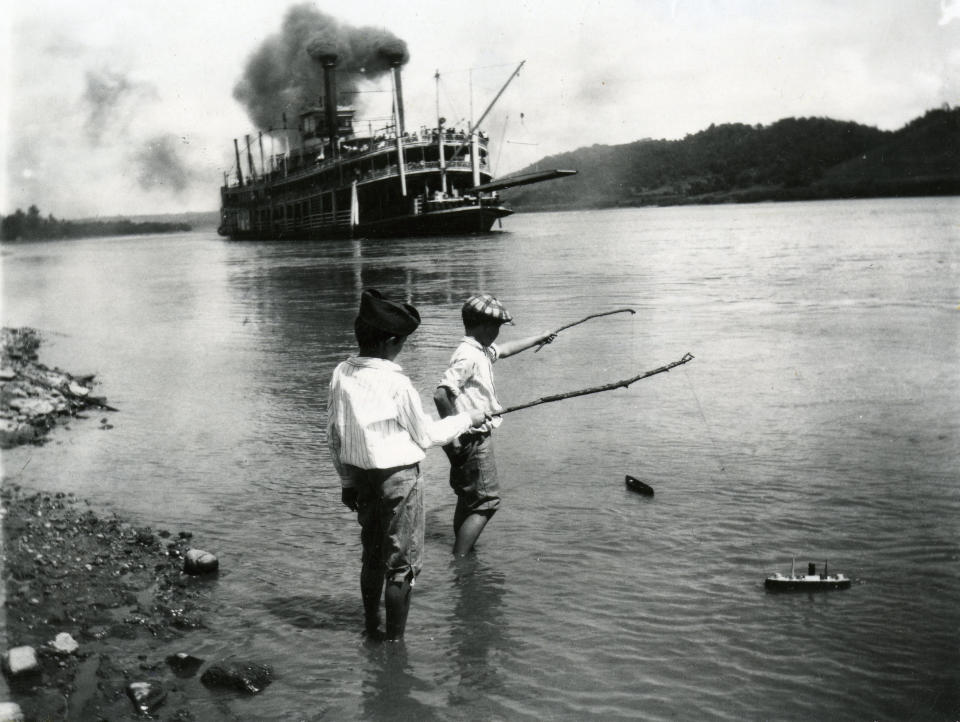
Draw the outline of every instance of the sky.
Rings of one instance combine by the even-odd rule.
[[[622,144],[646,138],[679,139],[718,123],[769,124],[784,117],[831,117],[893,131],[930,109],[960,104],[960,0],[424,0],[285,3],[281,0],[84,0],[12,0],[0,21],[0,149],[6,161],[0,189],[0,213],[36,204],[43,215],[70,218],[217,210],[224,173],[234,173],[233,139],[264,130],[263,109],[253,114],[236,88],[265,80],[279,84],[311,72],[305,46],[317,37],[334,27],[345,37],[366,28],[405,44],[409,56],[402,79],[407,128],[436,125],[438,97],[447,124],[465,128],[480,117],[522,60],[523,68],[492,107],[481,127],[492,139],[491,159],[497,175],[515,171],[550,155],[596,144]],[[353,96],[360,125],[377,127],[390,112],[389,77],[361,77]],[[271,48],[294,46],[286,67],[276,64],[271,74],[253,74],[252,60],[263,59]],[[283,33],[296,17],[297,32]]]

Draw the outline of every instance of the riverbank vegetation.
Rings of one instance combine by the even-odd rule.
[[[662,205],[940,195],[960,194],[960,106],[931,110],[896,131],[884,131],[855,123],[822,118],[786,118],[767,126],[736,123],[715,125],[679,140],[643,140],[616,146],[596,145],[549,157],[520,172],[549,168],[577,168],[578,175],[559,181],[506,190],[503,197],[519,210],[550,210]]]
[[[152,221],[136,222],[123,218],[103,220],[59,220],[51,214],[44,218],[36,205],[31,205],[25,214],[20,208],[12,214],[4,216],[0,222],[0,240],[7,242],[26,240],[44,240],[107,236],[163,233],[191,231],[191,226],[186,223],[172,223]]]

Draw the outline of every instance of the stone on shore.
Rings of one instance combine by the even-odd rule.
[[[219,562],[216,556],[206,551],[198,549],[189,549],[184,556],[184,572],[194,575],[204,574],[216,572],[219,567]]]
[[[19,705],[13,702],[0,702],[0,722],[24,722],[25,718],[23,713]]]
[[[137,711],[145,714],[149,714],[163,703],[166,697],[166,692],[161,685],[150,682],[133,682],[128,685],[127,692]]]
[[[18,677],[39,672],[40,666],[34,649],[30,646],[19,646],[9,649],[4,655],[2,661],[3,672],[10,677]]]
[[[52,647],[58,652],[70,654],[78,649],[79,645],[73,637],[68,633],[63,632],[56,635],[56,637],[52,643]]]
[[[197,672],[202,665],[204,660],[182,652],[170,655],[166,659],[167,664],[174,672],[178,677],[191,677]]]
[[[253,695],[260,692],[273,681],[273,672],[271,668],[265,665],[248,662],[224,661],[211,665],[201,676],[201,682],[208,687],[230,689]]]

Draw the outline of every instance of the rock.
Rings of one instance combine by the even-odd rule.
[[[167,663],[177,676],[184,677],[192,677],[199,669],[205,661],[183,652],[171,655],[166,658]]]
[[[160,685],[149,682],[133,682],[128,685],[127,692],[137,711],[143,713],[150,713],[162,704],[166,697],[166,691]]]
[[[222,661],[211,666],[201,675],[201,681],[205,686],[235,690],[253,695],[260,692],[273,681],[273,673],[271,668],[265,665],[247,662]]]
[[[70,394],[79,397],[87,396],[90,390],[74,381],[70,381],[67,388]]]
[[[79,645],[73,637],[68,633],[58,633],[52,645],[56,651],[66,653],[72,653],[78,649]]]
[[[0,702],[0,722],[24,722],[25,718],[21,709],[17,703],[11,702]]]
[[[3,657],[2,664],[4,672],[11,677],[16,677],[38,672],[40,669],[35,650],[29,646],[18,646],[10,649]]]
[[[12,368],[8,367],[0,368],[0,380],[11,380],[16,378],[16,371]]]
[[[26,415],[32,417],[50,414],[55,411],[55,406],[50,401],[38,398],[13,398],[8,401],[8,405]]]
[[[183,569],[186,573],[195,575],[209,573],[217,571],[219,567],[219,562],[216,556],[208,552],[197,549],[189,549],[184,556],[184,564]]]

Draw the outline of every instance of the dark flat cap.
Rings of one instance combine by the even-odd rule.
[[[420,316],[416,308],[409,304],[403,304],[388,300],[378,291],[374,289],[367,289],[362,292],[358,318],[370,326],[397,336],[408,336],[420,325]]]

